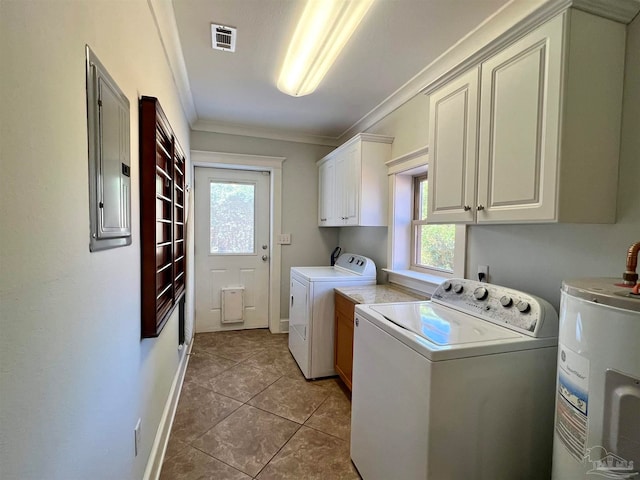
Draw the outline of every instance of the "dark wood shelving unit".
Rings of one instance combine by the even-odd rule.
[[[176,306],[180,304],[185,292],[186,247],[185,242],[185,172],[186,158],[157,99],[153,97],[142,96],[139,103],[140,113],[140,208],[141,230],[141,289],[142,293],[141,332],[142,338],[157,337]]]

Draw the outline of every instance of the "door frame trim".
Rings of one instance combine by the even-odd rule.
[[[266,171],[270,173],[270,255],[271,261],[269,267],[269,328],[272,333],[281,333],[280,306],[281,278],[281,245],[276,241],[281,231],[282,219],[282,165],[287,157],[280,157],[205,151],[191,150],[192,178],[195,178],[195,167],[236,169],[237,170]],[[194,259],[192,254],[188,260],[193,266]]]

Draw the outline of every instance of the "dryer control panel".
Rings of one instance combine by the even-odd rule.
[[[467,279],[454,278],[441,283],[432,296],[432,301],[454,309],[533,337],[554,337],[558,335],[558,316],[553,306],[543,299],[514,289]]]
[[[368,276],[376,276],[376,267],[374,261],[367,257],[350,253],[344,253],[338,257],[335,266],[336,267],[361,275]]]

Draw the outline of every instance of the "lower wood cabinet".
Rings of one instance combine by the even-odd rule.
[[[339,294],[335,292],[335,348],[334,352],[335,370],[348,388],[352,390],[353,339],[354,335],[355,303],[351,301]]]

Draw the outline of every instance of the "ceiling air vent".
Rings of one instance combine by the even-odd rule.
[[[213,49],[235,52],[237,29],[233,27],[215,24],[211,24],[212,38],[212,45]]]

